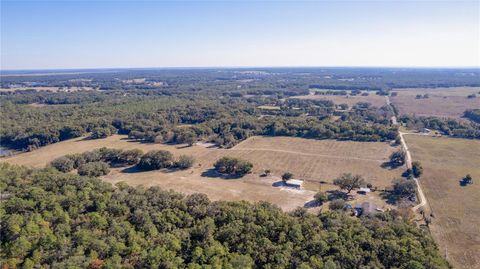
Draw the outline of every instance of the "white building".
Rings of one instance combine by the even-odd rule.
[[[303,180],[294,179],[290,179],[285,182],[287,186],[298,188],[300,189],[301,188],[303,184]]]

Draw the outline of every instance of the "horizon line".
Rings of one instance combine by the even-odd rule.
[[[284,66],[264,66],[260,65],[258,66],[168,66],[160,67],[162,66],[154,67],[81,67],[37,68],[13,69],[0,69],[0,72],[41,71],[58,71],[79,70],[77,71],[86,70],[149,70],[162,69],[166,70],[181,69],[237,69],[260,68],[279,68],[277,69],[286,68],[390,68],[397,69],[395,68],[408,69],[480,69],[480,65],[474,66],[430,66],[426,65],[412,66],[403,66],[363,65],[344,65],[318,66],[308,65],[304,66],[300,65]]]

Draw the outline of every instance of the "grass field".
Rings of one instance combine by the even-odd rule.
[[[363,96],[359,95],[353,96],[348,95],[344,96],[340,95],[316,95],[312,94],[308,95],[291,97],[301,99],[318,100],[330,100],[337,104],[347,104],[350,108],[360,102],[366,102],[370,103],[374,106],[379,107],[386,105],[386,100],[384,96],[380,96],[375,94],[375,92],[369,92],[369,96]]]
[[[424,175],[419,179],[434,216],[430,227],[434,237],[449,260],[455,268],[480,268],[480,145],[480,141],[448,138],[439,138],[415,135],[405,135],[406,141],[411,151],[413,160],[419,160],[424,168]],[[474,184],[464,187],[460,186],[459,182],[469,172],[474,179]]]
[[[394,89],[393,92],[397,92],[398,96],[392,96],[391,99],[392,104],[398,109],[400,114],[405,114],[421,116],[436,116],[443,117],[460,118],[466,109],[480,108],[480,88],[476,87],[457,87],[455,88],[438,88],[428,89],[424,88],[404,89]],[[419,95],[429,94],[429,98],[416,99],[416,95]],[[477,94],[477,98],[468,98],[466,97],[471,94]]]
[[[388,159],[389,154],[396,149],[385,143],[369,143],[327,140],[313,140],[285,137],[253,137],[243,142],[231,149],[220,149],[197,145],[190,147],[185,147],[176,145],[148,144],[129,141],[125,136],[115,135],[105,139],[97,140],[74,139],[50,145],[31,152],[21,154],[0,160],[23,165],[38,167],[43,167],[54,158],[76,152],[82,152],[102,147],[119,148],[127,149],[138,148],[144,151],[155,149],[165,149],[170,151],[175,155],[185,154],[195,156],[197,162],[193,168],[185,171],[122,172],[121,169],[115,169],[103,179],[113,183],[125,181],[132,185],[159,186],[185,193],[204,192],[213,200],[246,200],[255,201],[264,200],[276,204],[285,210],[291,210],[299,206],[303,206],[310,201],[320,185],[320,181],[330,182],[342,173],[349,172],[362,175],[370,182],[382,188],[390,185],[393,178],[399,176],[401,170],[389,170],[381,168],[381,164]],[[255,165],[252,173],[240,179],[223,179],[208,176],[208,172],[212,167],[214,162],[222,156],[236,156],[250,161]],[[273,187],[275,183],[280,181],[280,175],[287,171],[293,173],[296,178],[308,180],[305,189],[301,190]],[[259,174],[265,169],[272,170],[272,176],[259,178]],[[326,190],[335,188],[327,183],[321,190]]]

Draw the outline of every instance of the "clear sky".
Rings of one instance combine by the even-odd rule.
[[[458,1],[297,1],[118,1],[111,0],[97,1],[41,1],[1,0],[1,69],[99,68],[120,67],[183,67],[234,66],[474,66],[480,66],[480,0]]]

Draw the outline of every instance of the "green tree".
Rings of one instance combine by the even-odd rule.
[[[253,167],[253,165],[249,162],[238,158],[230,157],[222,157],[222,158],[216,161],[214,165],[216,171],[223,174],[228,174],[233,175],[242,176],[250,172]]]
[[[353,189],[366,185],[364,178],[359,175],[353,175],[350,173],[343,173],[339,178],[335,179],[333,183],[338,186],[343,190],[346,190],[348,195]]]
[[[172,167],[173,161],[173,155],[169,151],[161,150],[152,150],[143,155],[137,165],[138,168],[144,170],[153,170]]]
[[[401,150],[394,152],[390,155],[390,164],[392,167],[396,167],[401,166],[405,164],[406,156],[406,155],[405,151]]]
[[[87,176],[96,177],[106,175],[110,172],[109,165],[104,162],[91,162],[83,165],[78,168],[78,174],[83,176]]]
[[[59,171],[64,172],[69,172],[73,170],[74,168],[75,162],[70,159],[71,158],[64,157],[60,157],[55,159],[49,164],[53,167]]]

